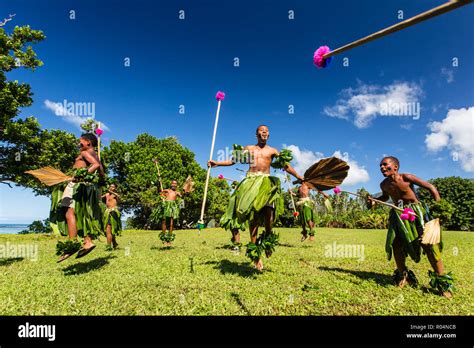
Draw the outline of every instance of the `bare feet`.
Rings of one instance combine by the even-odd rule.
[[[254,262],[254,265],[257,270],[262,271],[263,269],[263,262],[260,258],[259,260]]]
[[[451,292],[447,291],[446,292],[442,292],[442,294],[441,295],[446,298],[451,299],[452,299],[453,296]]]
[[[309,241],[314,241],[315,240],[315,236],[310,236],[309,239]]]
[[[408,284],[408,276],[406,272],[403,273],[403,278],[398,282],[398,286],[401,288],[402,288]]]

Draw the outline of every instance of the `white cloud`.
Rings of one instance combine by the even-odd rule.
[[[443,67],[441,70],[441,75],[446,78],[446,82],[449,84],[453,82],[454,80],[454,71]]]
[[[450,109],[444,119],[440,122],[436,121],[428,124],[431,133],[426,135],[425,142],[427,149],[432,152],[436,152],[446,148],[450,150],[452,158],[459,161],[463,169],[467,172],[474,172],[474,106],[468,108]]]
[[[73,112],[64,106],[64,104],[51,101],[47,99],[44,102],[44,106],[49,110],[53,112],[57,116],[63,118],[63,120],[70,123],[74,125],[80,129],[81,124],[85,122],[88,119],[96,119],[92,116],[86,117],[77,115]],[[101,121],[101,128],[107,131],[111,130]]]
[[[371,85],[365,84],[359,81],[356,88],[348,88],[341,91],[341,97],[334,106],[328,106],[324,108],[324,113],[329,116],[334,117],[351,120],[359,128],[367,128],[377,116],[386,115],[389,108],[390,114],[397,115],[403,115],[407,107],[414,103],[418,103],[418,99],[424,94],[421,88],[417,83],[397,82],[387,86]]]
[[[293,152],[293,166],[297,172],[301,175],[313,164],[321,159],[326,157],[322,152],[314,152],[310,150],[302,150],[296,145],[291,145],[287,146],[283,146]],[[338,150],[333,153],[333,156],[344,160],[349,163],[350,169],[347,177],[342,184],[349,186],[369,181],[370,178],[368,173],[364,166],[360,166],[355,160],[352,160],[347,152],[342,153]]]

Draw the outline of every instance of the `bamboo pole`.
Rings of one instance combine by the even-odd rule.
[[[352,42],[336,49],[324,55],[323,58],[326,59],[351,49],[377,39],[411,26],[434,17],[445,13],[466,5],[473,2],[474,0],[451,0],[451,1],[403,21],[360,39]]]
[[[204,191],[204,193],[201,210],[200,217],[198,221],[198,229],[200,234],[200,230],[204,227],[204,215],[205,207],[207,196],[208,187],[210,176],[211,167],[209,165],[208,167]],[[210,161],[212,160],[215,143],[216,136],[220,110],[221,104],[222,99],[218,99],[218,104],[216,114],[214,127],[209,158],[209,162]]]
[[[156,159],[155,158],[154,162],[157,170],[158,178],[160,184],[160,188],[162,192],[163,190],[163,186],[160,173],[158,164],[158,160]]]

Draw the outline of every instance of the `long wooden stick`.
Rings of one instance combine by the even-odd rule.
[[[204,218],[205,205],[206,203],[208,187],[210,175],[211,168],[209,165],[208,167],[206,179],[204,191],[204,195],[201,208],[200,219],[199,218],[198,224],[203,224],[204,222],[203,218]],[[217,111],[216,114],[212,140],[210,152],[209,161],[213,160],[212,159],[214,148],[217,131],[221,102],[220,98],[218,101]]]
[[[289,190],[290,195],[293,206],[293,209],[295,213],[296,211],[296,207],[292,192],[292,188],[290,178],[290,177],[287,173],[286,178],[286,180],[288,184]]]
[[[451,1],[403,21],[360,39],[338,48],[324,55],[323,58],[326,59],[361,45],[398,31],[426,20],[458,8],[473,2],[474,0],[451,0]]]
[[[379,200],[374,198],[370,196],[369,197],[365,197],[359,194],[347,191],[341,191],[361,198],[366,198],[374,201],[380,204],[385,205],[391,207],[400,211],[404,211],[401,208],[395,205]]]
[[[160,185],[161,191],[163,191],[163,185],[161,179],[161,177],[158,164],[158,160],[156,159],[155,158],[154,162],[157,170],[158,178]]]
[[[101,137],[102,136],[98,135],[98,156],[100,162],[101,159]],[[98,124],[97,128],[101,129],[100,128],[100,122],[98,122]]]

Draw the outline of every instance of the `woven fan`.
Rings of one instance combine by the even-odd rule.
[[[48,166],[49,167],[45,167],[35,170],[24,171],[25,173],[30,174],[34,176],[42,182],[48,186],[52,186],[64,182],[73,180],[73,177],[65,174],[59,170]]]
[[[440,231],[441,233],[439,218],[437,218],[430,221],[425,224],[424,231],[421,243],[424,244],[428,244],[432,245],[440,243]]]
[[[189,193],[194,191],[194,183],[191,176],[189,175],[186,180],[183,186],[183,188],[184,192]]]
[[[304,174],[304,181],[309,185],[311,189],[315,189],[323,191],[331,189],[341,184],[348,174],[349,166],[345,161],[335,157],[322,159],[311,166]]]

